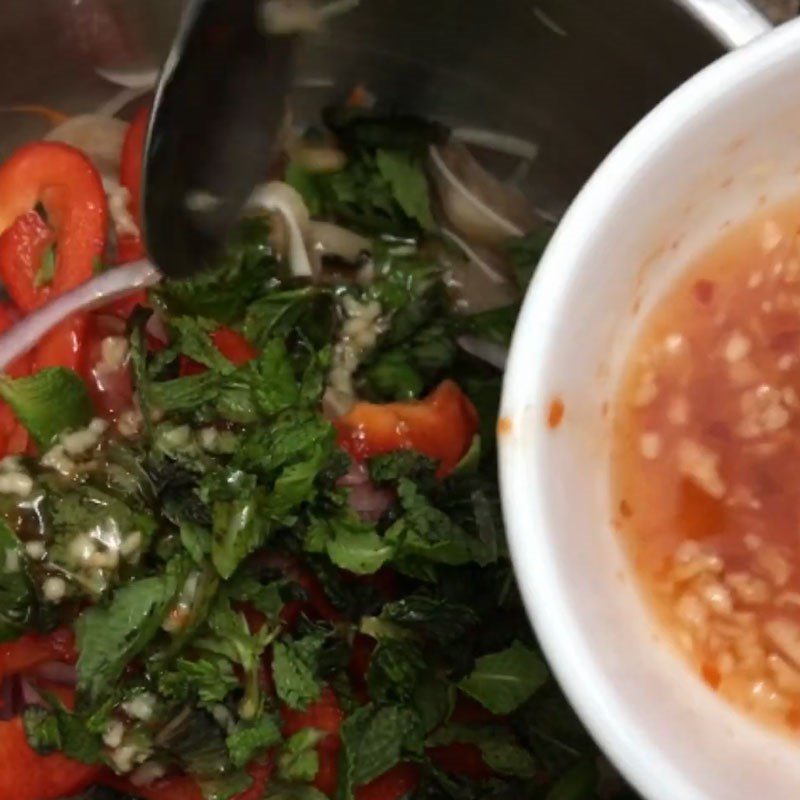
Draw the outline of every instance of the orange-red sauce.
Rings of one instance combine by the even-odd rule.
[[[559,427],[563,420],[565,413],[565,406],[563,400],[559,397],[555,397],[549,403],[547,415],[547,424],[550,429],[555,429]]]
[[[794,731],[800,724],[800,208],[798,202],[763,213],[729,234],[693,264],[648,318],[631,353],[615,407],[613,469],[614,513],[637,571],[660,618],[708,686],[762,718]]]

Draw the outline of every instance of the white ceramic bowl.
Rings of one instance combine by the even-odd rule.
[[[775,31],[712,65],[671,95],[625,138],[590,180],[561,223],[522,308],[507,369],[502,407],[500,459],[503,500],[512,553],[525,602],[553,669],[585,723],[626,777],[650,800],[795,800],[800,792],[800,747],[761,727],[724,703],[696,677],[658,630],[645,605],[611,523],[609,480],[609,418],[602,410],[614,395],[620,364],[644,316],[693,256],[719,236],[721,226],[748,218],[761,202],[776,203],[800,192],[800,20]],[[563,398],[567,412],[559,429],[547,429],[547,409],[554,395]]]

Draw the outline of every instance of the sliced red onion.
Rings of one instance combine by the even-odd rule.
[[[41,695],[28,679],[23,677],[21,680],[21,694],[23,707],[38,705],[38,706],[45,705],[44,701]]]
[[[376,486],[370,482],[353,486],[350,490],[348,500],[350,506],[358,515],[361,520],[367,522],[377,522],[382,516],[395,502],[396,496],[393,490]]]
[[[151,314],[146,323],[145,328],[146,333],[158,340],[165,343],[169,341],[169,333],[166,321],[159,311],[156,310]]]
[[[77,682],[77,673],[75,665],[55,661],[44,663],[37,667],[35,671],[37,676],[48,681],[66,686],[74,686]]]
[[[470,335],[463,335],[457,338],[457,342],[461,348],[471,355],[481,360],[502,371],[505,369],[508,352],[507,348],[492,342],[489,342]]]
[[[342,487],[351,487],[363,484],[369,482],[369,476],[366,468],[363,462],[352,460],[347,473],[337,480],[337,486]]]
[[[0,336],[0,370],[5,369],[11,361],[30,350],[47,333],[71,315],[100,307],[158,283],[162,276],[149,261],[142,260],[131,264],[109,270],[51,301],[22,319],[7,332]]]

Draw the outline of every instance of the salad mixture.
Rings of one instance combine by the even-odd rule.
[[[490,176],[456,135],[436,124],[404,116],[381,116],[361,90],[325,116],[326,128],[291,137],[274,180],[255,191],[237,236],[217,266],[188,281],[163,281],[145,292],[140,229],[140,171],[148,108],[139,108],[130,123],[102,114],[63,120],[46,140],[21,147],[0,168],[0,270],[7,294],[0,311],[6,365],[0,388],[0,799],[207,800],[460,800],[538,798],[557,800],[611,796],[618,788],[548,673],[521,608],[506,550],[497,494],[494,429],[503,353],[519,300],[548,232],[514,189]],[[32,348],[14,324],[50,327]],[[56,313],[42,305],[83,284]]]

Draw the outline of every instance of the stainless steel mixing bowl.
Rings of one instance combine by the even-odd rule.
[[[767,25],[745,0],[433,0],[363,0],[358,10],[337,20],[322,34],[309,40],[302,53],[295,107],[297,116],[311,118],[322,105],[360,81],[388,104],[439,117],[453,124],[486,128],[537,143],[539,151],[525,186],[538,205],[557,215],[619,136],[677,84],[731,46],[745,42]],[[117,90],[95,71],[110,70],[134,83],[142,71],[155,68],[167,46],[180,8],[180,0],[0,0],[0,107],[37,103],[72,113],[91,110]],[[25,139],[41,135],[45,128],[38,118],[8,113],[1,117],[0,156]]]

